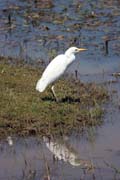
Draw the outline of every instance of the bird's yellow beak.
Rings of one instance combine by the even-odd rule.
[[[88,49],[82,48],[78,48],[79,51],[86,51]]]

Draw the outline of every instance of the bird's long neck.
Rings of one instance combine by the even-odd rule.
[[[65,53],[66,56],[69,57],[75,54],[72,53],[74,52],[72,52],[68,49]]]
[[[65,53],[65,54],[67,58],[67,64],[69,65],[75,60],[75,56],[73,52],[70,52],[68,49]]]

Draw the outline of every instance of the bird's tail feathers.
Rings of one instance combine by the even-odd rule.
[[[46,89],[47,86],[43,79],[41,79],[37,82],[36,89],[37,91],[42,92]]]

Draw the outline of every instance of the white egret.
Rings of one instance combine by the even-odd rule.
[[[41,78],[38,81],[36,86],[36,90],[40,92],[42,92],[46,89],[48,85],[52,84],[52,85],[51,89],[54,97],[55,97],[56,101],[58,101],[54,88],[54,85],[53,85],[55,81],[59,79],[64,73],[69,66],[75,61],[75,54],[81,51],[84,51],[88,49],[83,48],[71,47],[63,54],[61,54],[55,57],[48,65],[44,71]]]

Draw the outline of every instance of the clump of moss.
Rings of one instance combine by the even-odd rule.
[[[103,87],[98,86],[94,84],[84,84],[74,80],[68,78],[59,80],[56,84],[57,97],[58,96],[61,102],[56,103],[51,93],[49,87],[44,93],[40,93],[35,90],[36,83],[42,73],[42,69],[33,67],[29,65],[24,65],[19,63],[15,65],[11,63],[6,63],[6,60],[1,59],[0,68],[0,137],[8,135],[29,135],[33,134],[46,135],[62,133],[68,134],[73,130],[75,130],[84,126],[99,125],[102,121],[101,116],[102,118],[103,111],[100,105],[105,102],[108,97],[106,92]]]

